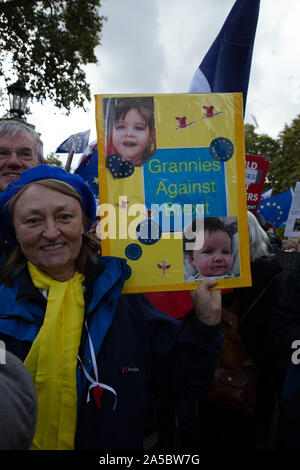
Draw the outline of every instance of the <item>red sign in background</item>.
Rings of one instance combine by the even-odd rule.
[[[247,204],[247,209],[253,213],[257,210],[261,197],[265,181],[266,176],[269,166],[270,161],[267,157],[247,154],[245,156],[245,172],[246,182]]]

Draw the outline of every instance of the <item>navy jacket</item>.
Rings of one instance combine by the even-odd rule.
[[[283,354],[288,358],[290,358],[293,351],[291,347],[294,340],[300,340],[300,253],[297,253],[295,257],[294,265],[285,281],[279,301],[275,311],[276,315],[274,323],[274,328],[277,339]]]
[[[111,257],[101,257],[97,264],[89,263],[86,270],[85,303],[85,319],[89,329],[83,327],[77,371],[78,413],[75,449],[111,450],[141,450],[143,445],[144,429],[150,393],[156,394],[160,397],[177,400],[194,399],[205,394],[214,374],[223,339],[218,326],[208,326],[194,318],[183,332],[180,322],[160,312],[142,295],[120,295],[123,286],[126,261]],[[12,289],[0,285],[0,339],[5,340],[6,348],[24,360],[42,324],[46,307],[46,301],[38,289],[34,288],[26,266],[16,278]],[[98,408],[91,392],[88,402],[89,383],[82,367],[94,378],[93,365],[88,335],[89,333],[96,357],[99,381],[113,388],[117,394],[116,408],[114,410],[115,396],[109,391],[105,390],[102,396],[102,406]]]
[[[284,449],[300,450],[300,435],[299,431],[300,413],[300,364],[298,363],[299,353],[299,346],[293,348],[292,346],[295,340],[300,340],[300,253],[297,253],[294,266],[284,285],[276,310],[276,320],[274,323],[274,329],[282,354],[288,365],[283,387],[283,391],[280,406],[280,417],[278,431],[280,442]],[[297,358],[292,358],[294,352]],[[296,360],[296,364],[292,362]]]

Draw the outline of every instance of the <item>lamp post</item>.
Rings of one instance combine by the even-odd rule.
[[[21,80],[17,80],[17,82],[7,87],[9,97],[10,111],[9,109],[10,114],[21,119],[26,112],[26,107],[28,100],[30,96],[30,91],[26,89],[25,84]]]

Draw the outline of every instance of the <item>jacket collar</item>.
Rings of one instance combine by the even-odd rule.
[[[89,259],[87,261],[85,269],[85,303],[87,307],[95,296],[95,289],[93,289],[95,282],[103,272],[106,274],[99,291],[97,288],[97,293],[99,298],[103,296],[111,288],[116,284],[123,285],[125,279],[124,274],[124,266],[126,265],[126,261],[122,259],[111,257],[106,257],[98,256],[96,263]],[[25,263],[20,273],[19,287],[16,299],[17,301],[28,300],[33,300],[45,311],[46,309],[47,301],[41,293],[39,289],[35,287],[32,281],[26,264]]]
[[[34,302],[38,304],[43,310],[46,310],[47,301],[41,293],[39,289],[35,287],[32,281],[26,264],[20,273],[19,288],[16,298],[17,301],[21,301],[25,299],[30,300],[34,300]]]
[[[109,304],[116,304],[122,290],[124,284],[126,273],[126,260],[120,258],[109,256],[99,256],[96,264],[91,262],[87,266],[85,274],[86,282],[86,292],[85,297],[87,312],[88,315],[104,297]]]

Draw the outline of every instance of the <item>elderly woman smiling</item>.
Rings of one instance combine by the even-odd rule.
[[[78,175],[69,174],[59,168],[41,165],[25,172],[0,195],[1,236],[15,248],[3,268],[0,289],[0,340],[5,342],[6,348],[23,360],[33,379],[38,397],[38,419],[31,449],[118,449],[137,450],[143,447],[143,433],[151,384],[155,384],[154,392],[182,400],[189,398],[194,399],[204,394],[212,378],[222,343],[222,337],[219,331],[220,313],[220,292],[209,288],[217,283],[209,280],[192,293],[195,306],[195,316],[183,332],[179,322],[161,313],[142,295],[120,295],[126,276],[126,259],[99,256],[99,244],[89,235],[88,230],[95,217],[95,201],[90,189]]]

